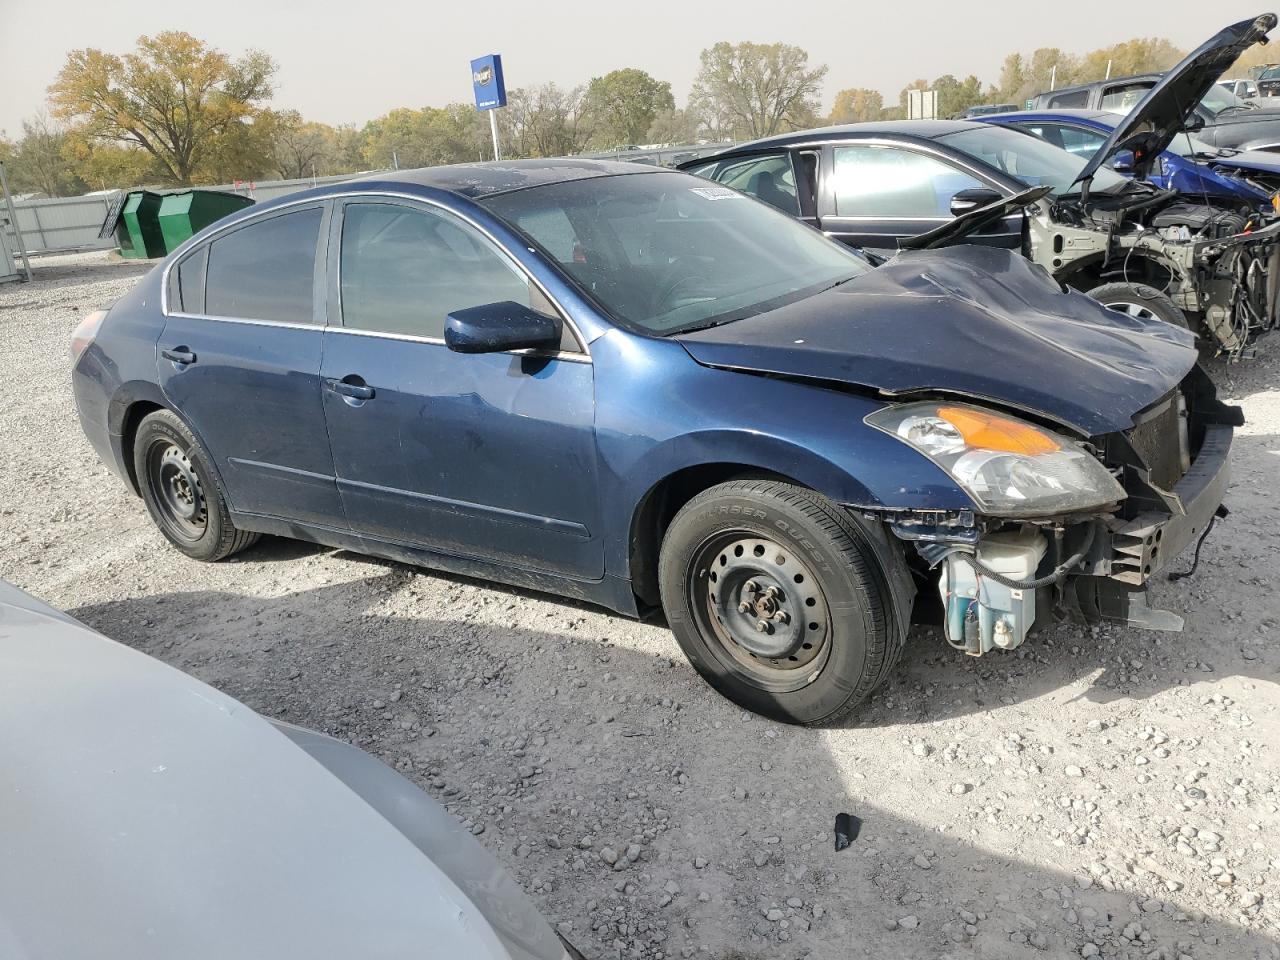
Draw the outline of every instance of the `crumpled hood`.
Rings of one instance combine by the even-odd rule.
[[[1193,109],[1224,73],[1244,52],[1258,42],[1265,42],[1268,32],[1277,25],[1276,14],[1266,13],[1225,28],[1197,48],[1164,75],[1117,125],[1107,140],[1094,154],[1077,178],[1077,182],[1085,181],[1120,151],[1129,150],[1135,152],[1135,175],[1142,180],[1148,176],[1151,164],[1181,130]]]
[[[946,249],[905,252],[881,267],[823,293],[753,317],[676,337],[697,361],[708,366],[840,383],[894,395],[928,392],[972,398],[1038,414],[1090,437],[1132,426],[1132,416],[1171,390],[1192,368],[1198,358],[1191,333],[1157,320],[1142,320],[1107,309],[1080,293],[1063,293],[1041,268],[1012,251],[982,246],[961,246]]]

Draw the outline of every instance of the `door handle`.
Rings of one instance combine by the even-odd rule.
[[[374,398],[375,390],[360,378],[354,375],[350,376],[341,380],[330,378],[325,378],[324,382],[327,389],[344,397],[359,400],[368,400]]]
[[[169,349],[165,349],[161,351],[162,357],[171,361],[176,364],[187,365],[195,363],[197,358],[195,353],[184,345]]]

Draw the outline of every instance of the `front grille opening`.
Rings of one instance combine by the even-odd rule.
[[[1175,389],[1135,417],[1135,426],[1126,432],[1128,442],[1150,472],[1151,482],[1165,491],[1171,491],[1190,467],[1190,447],[1186,403],[1180,390]]]

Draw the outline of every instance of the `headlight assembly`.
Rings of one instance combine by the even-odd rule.
[[[887,407],[867,416],[864,421],[911,446],[943,469],[975,502],[982,513],[1016,517],[1080,511],[1120,501],[1126,496],[1122,487],[1107,469],[1073,440],[1022,421],[974,405],[921,402]]]

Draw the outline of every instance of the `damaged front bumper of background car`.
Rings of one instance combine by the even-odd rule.
[[[1129,429],[1092,438],[1085,447],[1117,485],[1118,499],[1106,509],[1034,516],[1006,515],[983,511],[857,511],[883,519],[898,538],[914,545],[920,566],[937,569],[945,637],[952,646],[971,655],[1020,646],[1034,625],[1062,619],[1091,622],[1106,618],[1153,629],[1181,630],[1183,619],[1173,612],[1151,609],[1145,601],[1148,582],[1205,535],[1217,516],[1226,514],[1221,502],[1230,478],[1229,455],[1234,428],[1244,423],[1240,408],[1220,403],[1206,374],[1196,366],[1177,388],[1140,412]]]

